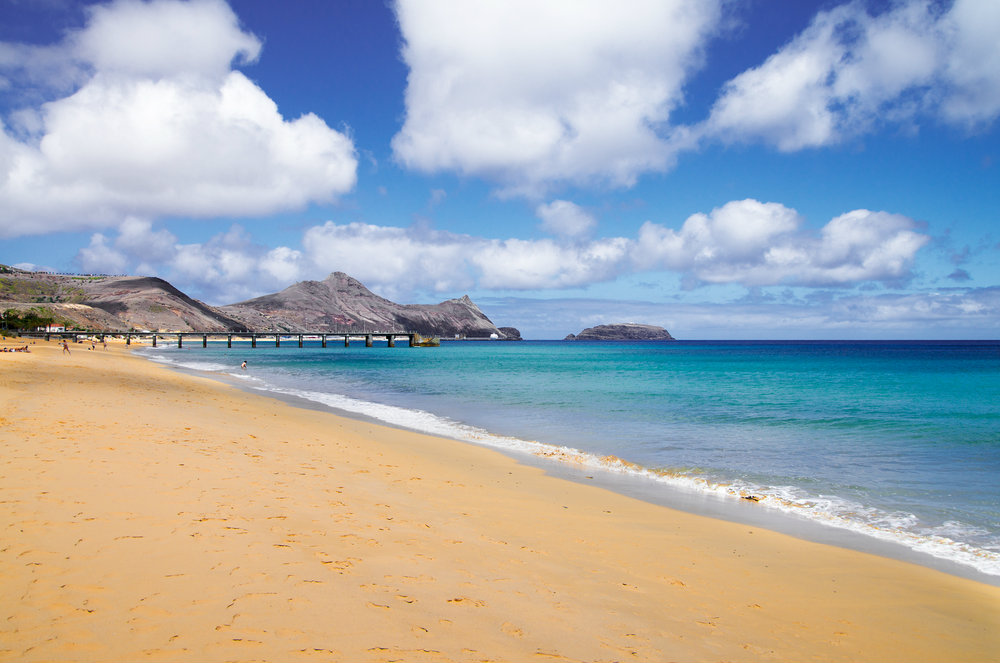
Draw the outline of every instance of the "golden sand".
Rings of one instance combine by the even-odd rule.
[[[206,379],[183,375],[129,354],[125,348],[76,345],[65,355],[58,344],[39,342],[27,353],[0,353],[0,661],[260,660],[445,661],[560,659],[593,661],[650,660],[985,661],[1000,658],[1000,589],[914,565],[672,510],[550,476],[487,449],[295,407]]]

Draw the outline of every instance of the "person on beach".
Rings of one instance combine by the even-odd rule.
[[[246,360],[244,360],[241,365],[241,369],[246,370],[247,366],[247,364]]]
[[[66,354],[71,354],[67,341],[64,338],[63,343],[63,353]]]

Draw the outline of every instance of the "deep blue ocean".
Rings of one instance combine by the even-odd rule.
[[[753,494],[760,506],[885,540],[1000,577],[1000,342],[702,342],[630,343],[538,341],[509,342],[444,342],[440,348],[418,348],[331,344],[284,342],[280,348],[264,343],[189,347],[180,350],[165,343],[142,351],[152,358],[185,368],[221,373],[262,391],[300,397],[392,424],[543,457],[666,487],[714,494],[736,501]]]

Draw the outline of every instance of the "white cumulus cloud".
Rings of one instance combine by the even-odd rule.
[[[542,221],[541,228],[552,234],[569,238],[585,236],[595,228],[597,223],[593,216],[577,205],[569,201],[561,200],[556,200],[550,203],[539,205],[536,209],[536,214]]]
[[[883,281],[906,278],[916,253],[930,238],[917,232],[915,221],[900,215],[858,209],[839,216],[827,223],[817,235],[803,230],[801,217],[793,210],[777,203],[764,203],[749,199],[731,202],[706,214],[698,213],[689,217],[678,230],[647,221],[640,229],[634,256],[639,267],[647,269],[664,268],[680,272],[701,283],[737,283],[747,286],[786,284],[807,285],[849,285],[869,281]]]
[[[367,284],[377,284],[382,292],[392,293],[416,289],[429,289],[437,291],[470,288],[474,282],[467,265],[467,256],[475,252],[482,240],[464,235],[361,223],[339,224],[328,222],[306,230],[302,240],[303,252],[315,273],[325,275],[334,271],[343,271]]]
[[[227,74],[235,57],[245,62],[256,60],[261,49],[261,42],[254,35],[243,32],[234,13],[223,0],[195,0],[187,2],[117,0],[107,5],[96,5],[90,8],[90,19],[86,28],[72,37],[77,54],[99,71],[123,73],[152,78],[182,76],[197,73],[220,78]]]
[[[946,11],[928,0],[894,3],[882,14],[870,15],[862,2],[852,2],[818,14],[807,29],[759,66],[741,73],[726,84],[700,132],[729,142],[761,140],[785,151],[828,145],[872,129],[882,123],[907,122],[927,116],[949,123],[970,127],[994,121],[1000,112],[1000,6],[997,2],[958,0]]]
[[[566,244],[547,239],[529,241],[516,239],[494,240],[483,246],[471,260],[478,269],[480,286],[492,289],[528,290],[554,288],[559,289],[583,286],[612,279],[620,274],[631,243],[625,238],[609,238],[582,244]]]
[[[75,261],[85,272],[113,274],[124,273],[135,273],[146,274],[155,272],[155,265],[171,262],[177,254],[176,237],[167,230],[154,230],[151,220],[135,217],[128,217],[118,227],[118,235],[113,240],[102,233],[93,233],[89,246],[78,251]]]
[[[663,270],[677,273],[691,287],[707,284],[735,284],[751,288],[762,286],[827,286],[848,287],[871,282],[896,283],[908,280],[917,252],[930,240],[909,217],[880,211],[856,210],[838,216],[817,230],[809,229],[796,211],[778,203],[748,199],[730,202],[709,212],[690,215],[678,228],[646,221],[634,237],[582,238],[576,234],[529,240],[514,238],[496,239],[435,230],[419,223],[407,228],[354,222],[341,225],[332,221],[305,229],[298,247],[260,245],[238,224],[203,243],[180,244],[171,233],[142,218],[128,218],[114,232],[93,233],[89,246],[80,249],[76,260],[86,271],[108,273],[137,272],[162,276],[212,303],[228,303],[281,289],[298,280],[322,279],[334,271],[344,271],[387,298],[408,299],[416,293],[460,292],[480,289],[499,291],[560,290],[613,282],[619,277]]]
[[[485,2],[445,2],[441,0],[410,0],[395,4],[404,43],[403,56],[409,68],[405,124],[392,141],[396,158],[407,167],[427,172],[452,171],[493,179],[512,192],[534,193],[558,183],[604,182],[613,186],[630,186],[642,172],[664,170],[672,163],[673,149],[662,131],[672,110],[682,101],[682,86],[700,62],[701,50],[721,17],[718,0],[632,0],[625,7],[598,0],[493,0]]]
[[[356,181],[357,158],[352,141],[312,113],[287,121],[267,94],[241,73],[231,69],[232,62],[256,59],[261,47],[258,38],[242,30],[230,7],[220,0],[199,0],[194,2],[123,0],[91,9],[89,24],[59,45],[65,58],[87,68],[90,76],[72,93],[15,116],[20,128],[15,135],[0,124],[0,237],[116,225],[129,215],[152,217],[168,215],[207,216],[260,215],[332,200],[351,189]],[[0,64],[13,71],[22,49],[8,49],[9,57]]]
[[[395,293],[415,290],[434,291],[466,290],[475,287],[520,290],[580,286],[613,278],[624,263],[629,247],[628,239],[616,238],[569,244],[552,240],[489,239],[445,232],[354,223],[343,225],[329,222],[306,231],[302,241],[305,257],[315,272],[345,271],[365,283],[377,286],[380,292]]]
[[[151,220],[129,216],[118,228],[119,233],[115,245],[118,249],[135,258],[139,258],[154,263],[169,261],[176,253],[176,237],[167,230],[154,230]]]
[[[109,243],[108,238],[101,233],[96,233],[91,236],[90,245],[79,250],[76,260],[84,273],[112,274],[118,274],[127,273],[129,262],[129,257]]]

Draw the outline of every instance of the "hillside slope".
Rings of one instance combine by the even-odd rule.
[[[0,310],[35,311],[41,314],[48,314],[57,322],[80,328],[108,331],[148,330],[153,331],[223,331],[243,328],[241,323],[226,316],[218,310],[188,296],[163,279],[152,277],[120,276],[83,276],[28,272],[5,267],[0,274]]]

